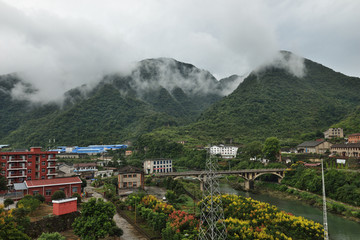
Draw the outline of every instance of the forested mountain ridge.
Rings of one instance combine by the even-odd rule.
[[[56,104],[37,105],[25,100],[17,100],[11,96],[12,89],[18,84],[25,84],[31,93],[31,86],[24,83],[16,75],[0,76],[0,102],[5,103],[0,106],[0,134],[0,141],[14,146],[25,147],[32,145],[48,146],[50,138],[52,145],[55,138],[57,145],[78,145],[102,143],[118,143],[130,139],[134,139],[142,134],[162,126],[174,126],[183,125],[194,121],[204,109],[222,98],[222,92],[226,87],[215,79],[209,72],[198,69],[193,65],[179,62],[172,59],[150,59],[142,61],[127,75],[115,74],[105,76],[96,87],[89,91],[86,86],[81,86],[65,93],[65,99],[61,106]]]
[[[332,70],[305,58],[305,76],[298,77],[279,67],[268,67],[260,71],[254,71],[229,95],[215,103],[202,113],[197,122],[184,127],[179,130],[173,129],[163,129],[151,134],[152,137],[167,136],[178,140],[182,139],[191,142],[224,142],[232,140],[238,143],[242,143],[257,140],[264,140],[268,137],[275,136],[281,139],[284,144],[290,144],[294,145],[300,142],[303,134],[324,130],[337,123],[355,111],[356,107],[360,105],[360,78],[350,77]]]

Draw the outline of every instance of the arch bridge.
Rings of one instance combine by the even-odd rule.
[[[234,170],[216,171],[215,174],[216,176],[225,175],[236,175],[242,177],[245,181],[245,190],[253,189],[254,185],[254,180],[260,176],[266,174],[272,174],[277,176],[279,183],[284,178],[286,169],[247,169],[243,170]],[[203,192],[203,185],[206,180],[207,171],[188,171],[186,172],[181,172],[159,173],[153,173],[153,176],[158,177],[172,177],[176,179],[186,177],[192,177],[200,181],[200,188]]]

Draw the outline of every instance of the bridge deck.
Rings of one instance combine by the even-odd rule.
[[[283,172],[287,170],[283,168],[284,169],[254,169],[236,170],[232,170],[216,171],[215,173],[219,175],[228,175],[246,173],[265,173],[270,172],[268,173],[277,172]],[[195,176],[206,175],[206,171],[189,171],[187,172],[181,172],[161,173],[153,173],[152,175],[156,176],[156,177],[175,176]]]

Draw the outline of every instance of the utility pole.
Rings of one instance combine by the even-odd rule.
[[[324,235],[324,240],[328,240],[329,239],[328,232],[327,212],[326,207],[326,200],[325,189],[324,172],[323,163],[323,159],[321,159],[322,173],[322,182],[323,200],[323,217]]]
[[[227,239],[226,228],[224,221],[224,216],[219,185],[216,174],[217,166],[217,158],[213,156],[209,153],[209,156],[206,161],[206,170],[204,178],[203,202],[201,205],[201,214],[199,234],[199,240],[223,240]]]

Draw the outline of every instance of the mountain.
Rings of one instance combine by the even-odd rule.
[[[105,76],[98,85],[89,91],[87,86],[81,86],[65,93],[65,99],[61,106],[53,103],[49,103],[44,105],[32,103],[26,100],[15,100],[11,92],[20,85],[30,94],[36,94],[36,90],[15,75],[0,76],[0,101],[5,103],[0,108],[0,141],[14,146],[25,147],[32,145],[48,146],[53,145],[79,145],[107,143],[118,143],[129,139],[133,139],[156,128],[164,126],[177,126],[187,124],[196,120],[203,110],[222,98],[224,89],[228,88],[216,80],[209,72],[201,70],[190,64],[178,62],[172,59],[162,58],[158,59],[149,59],[139,62],[129,74],[114,74]]]
[[[303,134],[324,130],[337,123],[349,114],[353,113],[360,104],[360,79],[343,75],[308,59],[304,59],[305,75],[297,76],[289,72],[289,68],[276,64],[251,73],[230,95],[215,103],[202,113],[197,122],[181,128],[168,130],[171,138],[178,140],[185,140],[192,143],[201,142],[224,142],[232,140],[239,143],[248,142],[255,140],[264,140],[268,137],[275,136],[281,139],[285,143],[295,144],[300,141]],[[292,54],[288,52],[282,52],[285,60],[289,60]],[[153,136],[158,135],[154,132]]]
[[[335,124],[331,127],[339,128],[343,128],[344,130],[344,134],[347,135],[355,133],[360,133],[360,107],[359,107],[354,111],[352,112],[348,115],[342,120],[338,123]]]

